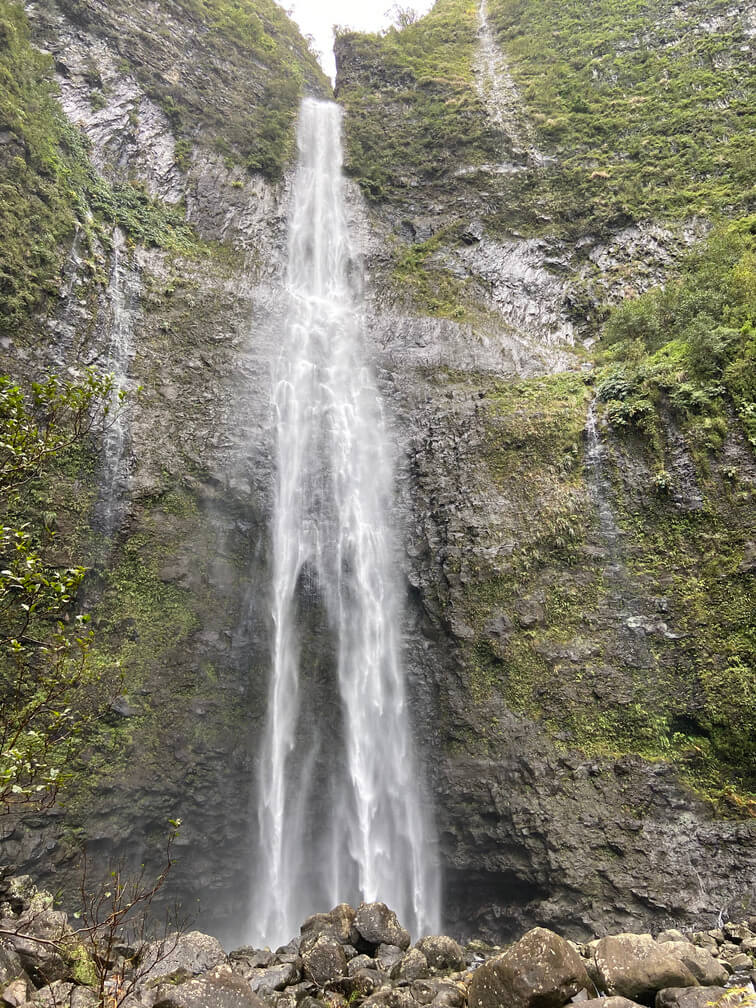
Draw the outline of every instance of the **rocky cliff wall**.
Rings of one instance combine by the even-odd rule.
[[[630,26],[602,5],[579,11],[532,4],[474,4],[445,0],[415,26],[380,37],[344,33],[337,42],[337,96],[345,104],[348,166],[368,201],[366,258],[372,283],[369,317],[403,436],[408,572],[417,621],[411,667],[436,705],[421,718],[434,769],[446,876],[448,926],[455,933],[505,937],[522,925],[549,923],[572,932],[678,922],[753,899],[752,643],[749,639],[754,463],[747,418],[736,395],[700,413],[682,408],[674,389],[681,381],[712,389],[679,352],[675,377],[647,385],[648,423],[628,420],[607,382],[659,366],[636,341],[634,365],[622,343],[607,352],[596,341],[611,304],[672,280],[686,249],[710,229],[699,202],[749,209],[737,147],[750,143],[740,123],[750,22],[745,9],[722,9],[715,24],[693,5],[637,10]],[[695,80],[720,95],[721,175],[694,153],[707,143],[708,99],[688,105],[680,93]],[[676,118],[687,154],[673,161],[678,178],[689,179],[685,199],[662,182],[674,156],[663,137],[665,117]],[[646,144],[651,160],[634,168],[633,149]],[[687,336],[671,321],[658,343]],[[688,283],[705,290],[702,273]]]
[[[433,782],[444,861],[448,930],[498,939],[537,922],[577,935],[699,919],[747,899],[753,857],[748,750],[753,710],[743,662],[752,566],[753,455],[731,403],[723,405],[724,435],[709,444],[694,420],[656,396],[654,430],[613,424],[599,392],[606,375],[592,348],[607,302],[654,286],[710,224],[700,216],[633,214],[595,178],[589,181],[599,201],[575,216],[570,184],[550,174],[557,155],[526,103],[522,63],[500,49],[504,28],[493,3],[487,30],[474,6],[445,0],[417,26],[382,39],[346,35],[339,44],[339,94],[347,112],[351,225],[366,267],[366,329],[402,461],[397,519],[406,542],[408,668],[419,737]],[[261,3],[242,43],[234,40],[250,8],[147,6],[128,16],[115,5],[29,6],[35,44],[52,53],[63,121],[48,109],[77,190],[68,224],[62,215],[44,285],[5,342],[6,367],[27,376],[47,367],[113,366],[114,333],[129,336],[120,363],[130,399],[118,468],[125,493],[118,531],[111,540],[100,522],[103,460],[95,451],[85,467],[61,477],[57,520],[72,552],[93,562],[84,599],[94,613],[98,666],[124,674],[119,698],[87,754],[86,773],[56,817],[33,820],[5,836],[5,852],[56,888],[75,879],[76,844],[84,834],[101,864],[119,853],[137,863],[154,851],[170,816],[184,819],[174,892],[200,902],[203,925],[232,940],[249,903],[251,791],[268,664],[267,600],[271,457],[268,378],[281,306],[288,181],[295,99],[304,84],[326,91],[311,61]],[[267,94],[277,86],[287,60],[260,60],[262,36],[296,48],[283,111],[269,131]],[[49,69],[26,49],[36,92]],[[313,634],[310,658],[317,669],[328,646]]]

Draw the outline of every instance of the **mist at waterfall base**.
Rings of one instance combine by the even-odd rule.
[[[381,401],[361,344],[364,336],[354,284],[355,262],[346,225],[342,172],[341,112],[335,104],[307,99],[302,104],[298,131],[299,159],[294,184],[289,231],[287,290],[288,308],[272,390],[277,475],[272,530],[272,655],[265,730],[260,748],[257,811],[259,833],[253,858],[248,941],[275,947],[293,938],[304,918],[343,902],[384,901],[415,936],[439,930],[439,887],[437,849],[414,747],[403,672],[400,637],[401,593],[391,523],[393,459]],[[327,660],[313,660],[305,639],[315,626],[326,645]]]

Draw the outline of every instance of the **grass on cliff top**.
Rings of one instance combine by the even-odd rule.
[[[428,15],[400,31],[393,28],[383,35],[344,32],[338,37],[339,73],[336,94],[346,110],[346,170],[357,179],[367,196],[374,200],[404,197],[419,181],[441,181],[460,166],[480,163],[494,156],[498,136],[488,123],[472,77],[472,62],[477,42],[477,4],[468,0],[439,0]]]
[[[121,58],[121,70],[134,76],[147,93],[166,113],[180,148],[188,148],[201,135],[224,156],[254,172],[277,181],[295,153],[295,121],[301,97],[306,89],[324,96],[330,94],[330,85],[309,46],[287,14],[272,0],[165,0],[157,10],[148,0],[44,0],[49,19],[42,33],[54,36],[56,5],[74,25],[83,25],[90,34],[102,37]]]
[[[568,230],[582,233],[620,218],[669,217],[746,212],[754,207],[756,148],[756,80],[744,14],[724,0],[593,0],[589,3],[542,0],[490,0],[490,19],[533,122],[541,149],[557,160],[539,179],[537,195]]]
[[[346,108],[347,166],[371,198],[400,202],[412,200],[418,186],[432,192],[436,201],[479,205],[493,233],[510,230],[578,236],[592,232],[605,233],[636,219],[728,215],[753,211],[755,192],[753,168],[756,158],[756,93],[750,43],[743,13],[723,0],[598,0],[588,3],[541,0],[489,0],[489,19],[535,131],[536,145],[551,160],[525,172],[496,176],[487,171],[455,179],[457,169],[501,161],[506,142],[492,127],[474,86],[473,63],[477,46],[477,4],[456,0],[439,0],[430,13],[412,26],[380,36],[345,34],[338,42],[339,67],[338,96]]]

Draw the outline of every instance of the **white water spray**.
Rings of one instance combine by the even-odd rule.
[[[399,593],[390,523],[393,465],[380,399],[371,373],[361,356],[362,329],[350,280],[353,266],[343,195],[340,111],[336,105],[308,99],[302,105],[299,128],[299,163],[295,179],[288,263],[289,310],[273,390],[277,444],[277,479],[273,534],[273,663],[259,773],[259,841],[252,901],[251,940],[276,946],[294,936],[305,917],[344,901],[383,900],[416,935],[438,929],[438,877],[435,841],[424,811],[418,767],[413,750],[401,656]]]
[[[138,289],[129,272],[125,236],[118,227],[113,235],[113,265],[109,288],[111,315],[110,339],[105,370],[113,375],[113,388],[111,396],[109,420],[103,443],[103,470],[101,478],[101,494],[98,506],[104,546],[107,551],[122,521],[129,481],[128,462],[128,448],[129,434],[126,413],[120,398],[128,385],[128,373],[133,353],[133,326],[131,302],[138,298]]]

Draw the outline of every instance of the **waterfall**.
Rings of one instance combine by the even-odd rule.
[[[435,841],[423,804],[423,789],[414,752],[401,656],[401,603],[391,522],[393,460],[380,397],[360,345],[363,336],[343,194],[340,109],[334,103],[304,100],[298,130],[299,160],[294,185],[288,256],[288,313],[273,383],[277,470],[273,528],[272,669],[258,783],[259,842],[255,864],[250,927],[252,941],[274,945],[291,939],[305,917],[341,902],[384,900],[415,935],[438,929],[438,876]],[[321,626],[317,636],[327,660],[317,657],[301,628]]]
[[[110,319],[110,334],[105,371],[113,376],[109,418],[103,445],[103,467],[100,484],[100,496],[97,507],[98,524],[103,533],[103,546],[107,550],[122,521],[129,479],[127,451],[128,447],[128,424],[125,410],[121,402],[121,395],[128,385],[128,373],[133,353],[133,333],[132,302],[138,298],[137,282],[131,276],[126,258],[126,241],[122,231],[116,227],[113,236],[113,264],[109,287]]]

